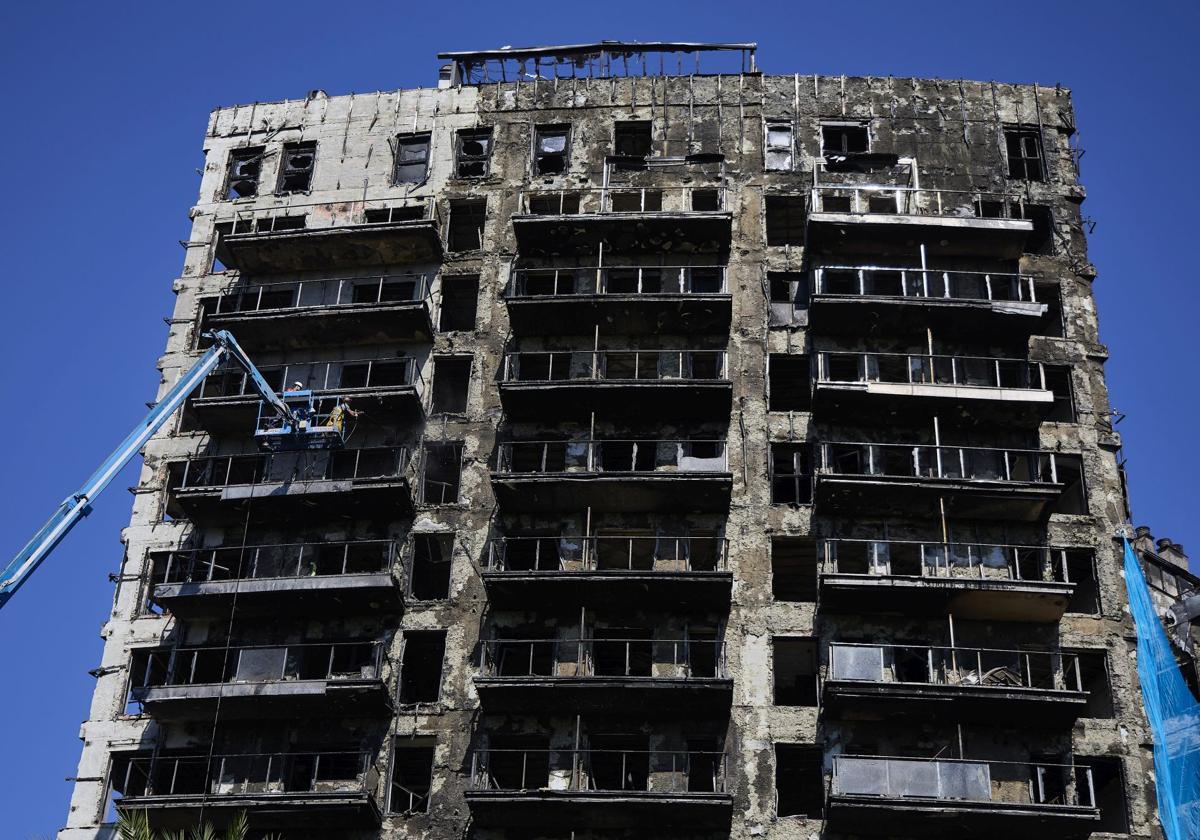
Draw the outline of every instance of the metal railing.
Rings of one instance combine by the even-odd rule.
[[[240,208],[233,213],[231,234],[268,233],[299,230],[315,231],[348,226],[403,222],[433,221],[440,227],[441,216],[438,204],[433,198],[410,198],[400,201],[368,200],[337,202],[293,202],[289,199],[274,199],[268,206]],[[219,218],[218,222],[229,221]]]
[[[1068,764],[952,759],[901,758],[878,756],[834,755],[833,761],[832,795],[869,796],[887,798],[954,800],[1014,805],[1097,807],[1090,767]]]
[[[543,189],[522,191],[518,197],[518,215],[572,215],[617,213],[702,212],[722,211],[725,207],[725,187],[720,185],[700,186],[665,186],[645,187],[612,185],[607,187],[547,190]]]
[[[1057,651],[1029,651],[913,645],[882,645],[847,643],[830,643],[829,679],[881,683],[937,685],[1008,689],[1013,688],[1053,691],[1084,692],[1078,656]]]
[[[954,479],[1054,484],[1058,483],[1055,453],[1035,450],[848,442],[824,442],[819,444],[819,472],[832,475],[886,476],[925,479]]]
[[[656,266],[598,266],[547,268],[521,268],[512,270],[507,297],[560,297],[606,295],[619,296],[728,294],[724,266]]]
[[[902,297],[959,300],[1037,303],[1034,276],[1015,273],[864,266],[827,265],[813,269],[813,294],[818,295],[873,297]]]
[[[1003,358],[943,355],[833,351],[817,352],[817,380],[821,382],[922,384],[945,385],[1001,389],[1046,390],[1045,372],[1042,363]]]
[[[262,796],[341,792],[371,794],[377,782],[371,753],[346,751],[297,753],[255,753],[222,755],[140,756],[130,758],[121,769],[120,778],[113,778],[113,788],[122,792],[123,798],[158,796]]]
[[[147,651],[143,681],[132,689],[163,686],[315,680],[381,680],[384,649],[380,641],[361,641],[278,645],[180,647]]]
[[[479,667],[482,675],[496,678],[563,677],[589,678],[600,677],[651,677],[697,679],[724,678],[728,676],[724,641],[715,639],[607,638],[579,639],[496,639],[481,641]]]
[[[395,565],[398,549],[394,542],[386,540],[364,540],[358,541],[301,543],[218,547],[164,552],[152,554],[151,584],[192,583],[214,581],[316,577],[387,572]]]
[[[476,749],[472,755],[469,789],[522,791],[545,789],[604,792],[639,791],[685,795],[691,793],[726,793],[727,757],[722,751],[691,751],[576,749],[559,749]]]
[[[697,536],[683,537],[636,535],[602,535],[598,536],[511,536],[492,539],[489,543],[486,570],[501,572],[546,571],[646,571],[661,572],[702,571],[722,571],[728,569],[728,539],[715,536]]]
[[[927,189],[885,184],[814,185],[811,192],[813,212],[907,215],[988,219],[1026,219],[1024,199],[1020,194],[973,191]]]
[[[303,453],[276,453],[202,457],[173,462],[168,465],[168,489],[172,491],[295,481],[375,479],[405,477],[409,459],[408,447],[375,447],[371,448],[333,450],[314,456]]]
[[[727,381],[727,355],[725,351],[701,350],[604,350],[596,351],[520,352],[505,354],[501,380],[508,382],[534,381],[538,382],[591,380],[596,381],[617,381],[640,380],[645,381],[678,380]]]
[[[872,576],[915,576],[935,578],[992,579],[1015,581],[1070,583],[1067,549],[1037,546],[967,543],[948,543],[890,540],[830,539],[822,541],[820,558],[822,573],[857,574]]]
[[[417,303],[429,299],[430,277],[424,274],[401,274],[399,275],[364,276],[272,283],[240,284],[215,298],[206,298],[208,316],[232,315],[256,312],[324,307],[349,309],[396,303]]]
[[[674,440],[667,439],[607,440],[510,441],[498,444],[497,472],[504,474],[587,472],[617,473],[728,472],[725,440],[708,439]]]
[[[344,392],[359,389],[378,389],[423,386],[423,378],[416,358],[404,357],[296,362],[280,365],[263,365],[259,370],[267,384],[279,394],[294,382],[301,382],[307,390],[318,392]],[[227,397],[257,395],[257,391],[245,370],[237,365],[231,364],[219,368],[204,379],[196,393],[197,398]]]

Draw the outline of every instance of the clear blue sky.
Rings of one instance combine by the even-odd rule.
[[[0,34],[6,117],[0,143],[7,197],[0,206],[4,275],[0,364],[6,406],[0,496],[4,500],[0,566],[140,417],[155,394],[155,361],[164,346],[172,280],[181,269],[188,207],[196,199],[206,117],[213,106],[302,96],[315,87],[336,94],[429,85],[436,79],[436,51],[613,39],[757,41],[763,71],[936,77],[1062,84],[1074,90],[1084,156],[1085,213],[1098,223],[1091,242],[1103,340],[1113,352],[1107,370],[1131,472],[1135,518],[1200,555],[1200,535],[1190,477],[1200,473],[1194,412],[1200,411],[1196,314],[1193,158],[1197,135],[1199,14],[1196,2],[856,2],[852,3],[570,2],[551,4],[291,2],[65,3],[44,1],[9,5]],[[64,546],[1,614],[3,762],[0,766],[0,836],[20,840],[54,833],[64,822],[79,750],[78,725],[86,716],[101,649],[98,631],[111,605],[109,575],[120,562],[119,530],[127,522],[136,470],[129,468]]]

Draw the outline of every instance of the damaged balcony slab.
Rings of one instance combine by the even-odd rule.
[[[728,830],[732,814],[732,796],[726,793],[626,791],[566,790],[542,788],[527,790],[466,790],[465,797],[473,818],[482,826],[529,828],[634,828],[648,825],[717,831]]]
[[[477,675],[473,680],[483,708],[490,713],[530,713],[533,709],[568,710],[574,713],[605,713],[622,706],[634,707],[646,715],[660,714],[676,717],[727,715],[732,701],[733,679],[721,677],[537,676],[512,677]]]
[[[354,408],[376,418],[385,417],[399,424],[411,423],[424,418],[424,407],[421,394],[416,385],[401,385],[393,387],[378,387],[313,390],[313,398],[319,403],[323,400],[333,405],[339,397],[351,400]],[[218,433],[237,433],[253,428],[260,415],[262,400],[255,396],[238,394],[226,396],[198,396],[189,401],[187,409],[195,418],[195,422],[205,430]]]
[[[809,303],[810,328],[815,332],[828,335],[861,335],[865,324],[872,324],[882,334],[900,334],[909,329],[916,319],[926,322],[941,335],[974,338],[997,337],[1010,338],[1015,334],[1036,334],[1044,328],[1048,304],[1017,301],[951,300],[930,297],[878,296],[869,297],[818,293],[811,296]]]
[[[167,511],[173,516],[219,520],[243,520],[249,506],[259,513],[286,516],[289,512],[296,517],[310,516],[317,505],[325,514],[356,513],[401,514],[413,510],[412,488],[407,477],[377,477],[357,479],[302,479],[237,485],[181,488],[171,493]]]
[[[578,257],[591,256],[601,249],[615,253],[632,254],[727,254],[731,244],[732,213],[720,211],[646,211],[562,214],[525,214],[512,216],[512,226],[521,255],[533,257]]]
[[[1063,485],[1023,481],[993,481],[824,474],[816,476],[815,487],[816,507],[824,513],[855,514],[870,511],[875,515],[933,517],[937,515],[939,500],[944,499],[947,515],[964,518],[1034,522],[1043,520],[1050,506],[1062,495]]]
[[[204,317],[205,329],[232,331],[248,351],[305,349],[316,346],[342,346],[431,340],[433,328],[428,299],[408,301],[392,301],[364,304],[269,308],[252,311],[218,312]]]
[[[390,693],[380,677],[364,679],[340,679],[299,680],[154,686],[133,689],[132,696],[155,719],[165,721],[210,720],[218,706],[223,719],[247,720],[276,718],[370,716],[390,714],[394,710]]]
[[[672,602],[682,609],[729,611],[733,574],[728,571],[703,571],[685,570],[670,572],[623,570],[507,570],[485,569],[481,575],[490,600],[498,609],[531,608],[549,603],[585,605],[598,599],[616,609],[638,610]]]
[[[883,213],[862,214],[833,212],[812,212],[807,219],[806,245],[816,254],[876,256],[886,254],[910,254],[922,243],[930,257],[983,257],[999,259],[1015,259],[1021,256],[1026,239],[1033,230],[1033,222],[1022,219],[992,218],[968,218],[948,216],[887,214]]]
[[[873,613],[936,616],[951,614],[962,619],[1046,623],[1058,622],[1064,614],[1076,585],[1068,582],[985,579],[974,577],[940,577],[822,572],[819,578],[821,608],[831,613],[852,614],[868,611]]]
[[[604,417],[625,418],[652,415],[664,418],[708,418],[727,419],[732,405],[732,383],[726,379],[714,380],[681,379],[611,380],[579,379],[560,381],[503,381],[499,383],[501,401],[507,416],[514,420],[543,418],[556,415],[579,416],[581,412],[596,412]]]
[[[431,218],[411,220],[264,231],[260,230],[225,234],[218,240],[217,255],[223,265],[250,274],[280,274],[316,269],[379,266],[393,266],[441,261],[443,250],[438,221]]]
[[[370,614],[379,612],[398,613],[403,610],[403,588],[400,579],[391,571],[295,577],[162,583],[153,586],[152,601],[180,618],[216,618],[228,615],[235,606],[240,615],[310,615],[316,613],[333,615]]]
[[[731,294],[642,294],[626,295],[606,294],[506,296],[506,303],[512,330],[519,335],[572,335],[578,332],[580,324],[621,324],[623,330],[633,333],[728,333],[731,319]]]
[[[596,511],[631,512],[690,511],[719,512],[728,509],[732,485],[732,474],[726,471],[704,471],[670,472],[646,471],[622,473],[589,472],[537,473],[516,473],[492,472],[491,481],[497,500],[504,510],[538,512],[570,512],[591,507]]]
[[[240,812],[245,812],[251,828],[257,830],[295,829],[310,832],[317,830],[335,832],[350,828],[376,828],[382,824],[382,813],[373,795],[367,792],[314,791],[295,793],[280,792],[171,795],[128,796],[121,799],[118,808],[122,811],[145,811],[152,828],[168,830],[194,828],[201,818],[219,830],[226,828]]]

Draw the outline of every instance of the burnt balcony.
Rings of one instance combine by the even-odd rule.
[[[281,717],[378,715],[390,713],[393,704],[384,678],[384,646],[379,640],[279,645],[180,647],[133,651],[130,699],[159,720],[211,719],[218,706],[223,719],[251,719]]]
[[[409,356],[400,357],[294,362],[282,365],[265,365],[258,369],[266,381],[279,395],[294,382],[301,382],[312,394],[317,415],[327,414],[341,398],[352,400],[354,410],[364,411],[379,423],[412,423],[422,418],[425,383],[416,359]],[[242,432],[254,428],[259,418],[262,400],[245,370],[239,365],[225,365],[206,377],[189,401],[187,410],[197,425],[213,433]]]
[[[518,335],[578,334],[581,325],[610,324],[625,333],[728,333],[731,319],[731,296],[726,281],[726,268],[722,265],[626,265],[553,268],[513,268],[505,297],[511,326]]]
[[[1061,619],[1077,586],[1070,573],[1080,549],[988,544],[833,539],[823,541],[819,548],[820,609],[831,612],[954,615],[963,619],[1052,623]]]
[[[204,330],[229,330],[238,336],[240,343],[250,351],[415,341],[428,342],[433,334],[429,300],[430,276],[425,274],[394,274],[259,284],[237,284],[219,296],[201,299]]]
[[[353,751],[327,752],[211,755],[138,755],[121,761],[114,755],[111,784],[119,811],[145,811],[154,829],[194,828],[202,818],[222,830],[239,812],[246,811],[252,830],[296,829],[307,833],[378,827],[381,823],[381,809],[375,797],[378,775],[370,753]]]
[[[811,271],[810,326],[815,331],[828,334],[862,335],[864,324],[874,325],[882,335],[909,332],[916,320],[935,329],[940,333],[978,338],[985,335],[1010,336],[1016,333],[1033,333],[1046,326],[1050,304],[1038,300],[1034,277],[1016,273],[901,268],[869,265],[825,265]]]
[[[1057,396],[1048,386],[1044,365],[1020,359],[912,353],[886,353],[823,351],[816,353],[816,367],[813,388],[813,410],[826,420],[847,419],[885,413],[901,422],[912,421],[947,410],[968,415],[976,422],[1039,422],[1053,412]]]
[[[816,505],[824,511],[851,514],[869,511],[874,515],[933,516],[939,513],[939,500],[944,501],[946,514],[958,518],[1039,521],[1066,489],[1058,477],[1056,455],[1053,451],[852,442],[823,442],[818,445],[818,467],[815,485]]]
[[[532,605],[559,604],[587,604],[599,599],[616,608],[640,609],[668,602],[686,609],[726,611],[729,606],[733,579],[728,567],[728,540],[715,536],[620,535],[607,534],[598,536],[507,536],[491,540],[482,577],[491,603],[501,609],[518,609]]]
[[[732,402],[732,388],[727,369],[727,353],[719,350],[601,350],[595,351],[522,352],[506,354],[499,383],[502,406],[510,419],[531,419],[559,415],[573,416],[594,411],[609,417],[652,416],[692,419],[706,418],[727,420]]]
[[[354,541],[235,546],[162,552],[151,555],[152,570],[149,596],[152,602],[181,618],[210,618],[228,615],[235,605],[239,615],[373,614],[380,611],[399,612],[404,607],[396,544],[389,540]]]
[[[168,463],[166,515],[173,517],[229,518],[243,522],[249,505],[257,512],[285,517],[289,512],[300,518],[312,517],[312,507],[320,504],[322,515],[353,513],[362,516],[399,514],[412,509],[409,450],[405,447],[377,447],[293,453],[277,453],[202,457]]]
[[[440,261],[443,251],[440,217],[435,200],[394,203],[370,201],[307,203],[238,211],[231,221],[217,221],[228,229],[217,240],[217,259],[227,268],[237,269],[246,274],[281,274],[319,269],[345,269],[349,267],[389,266]]]
[[[877,836],[966,836],[1006,840],[1014,836],[1052,840],[1087,837],[1099,827],[1100,813],[1094,793],[1090,767],[1067,764],[1027,763],[997,761],[838,755],[833,756],[833,776],[825,813],[829,827],[834,831]]]
[[[822,707],[831,715],[857,719],[877,719],[900,715],[983,723],[1021,716],[1047,724],[1068,726],[1084,713],[1089,695],[1084,689],[1078,658],[1072,654],[1053,651],[1004,650],[937,646],[831,643],[829,647],[829,670],[822,686]]]
[[[616,253],[699,253],[720,254],[729,251],[732,233],[732,213],[726,208],[726,189],[719,185],[704,186],[618,186],[551,190],[545,189],[523,191],[518,197],[519,205],[511,220],[520,252],[528,256],[593,256],[601,248]]]
[[[917,243],[924,243],[930,256],[965,256],[1018,259],[1034,224],[1026,217],[1024,198],[1018,194],[926,189],[894,184],[818,184],[812,188],[806,236],[807,245],[816,253],[859,254],[871,255],[890,250],[910,252]]]
[[[533,639],[498,639],[481,642],[479,672],[473,681],[487,712],[525,713],[534,708],[568,709],[574,712],[605,712],[625,703],[635,705],[642,713],[678,716],[727,714],[732,698],[732,681],[726,667],[724,641],[713,638],[661,639],[646,635],[640,638]]]
[[[589,508],[601,511],[718,511],[727,510],[732,486],[724,439],[697,438],[693,439],[636,439],[513,441],[498,443],[496,466],[490,478],[499,504],[507,511],[552,512],[576,511]]]
[[[727,758],[723,752],[622,750],[490,750],[476,750],[472,756],[470,781],[465,796],[474,819],[482,826],[547,828],[552,827],[629,828],[650,825],[717,831],[728,828],[732,813],[732,797],[727,788]]]

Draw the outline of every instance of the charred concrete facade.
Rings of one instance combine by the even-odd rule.
[[[163,827],[247,811],[255,828],[295,837],[655,838],[912,836],[1157,837],[1149,733],[1142,713],[1114,534],[1127,510],[1103,373],[1069,92],[1060,88],[962,81],[760,74],[751,45],[608,45],[449,55],[438,87],[237,106],[213,111],[204,142],[206,161],[162,369],[164,390],[194,361],[210,328],[230,329],[281,390],[297,380],[322,398],[352,397],[341,449],[261,454],[252,441],[257,402],[234,372],[210,377],[171,430],[147,446],[77,780],[63,840],[106,836],[115,808],[144,809]]]

